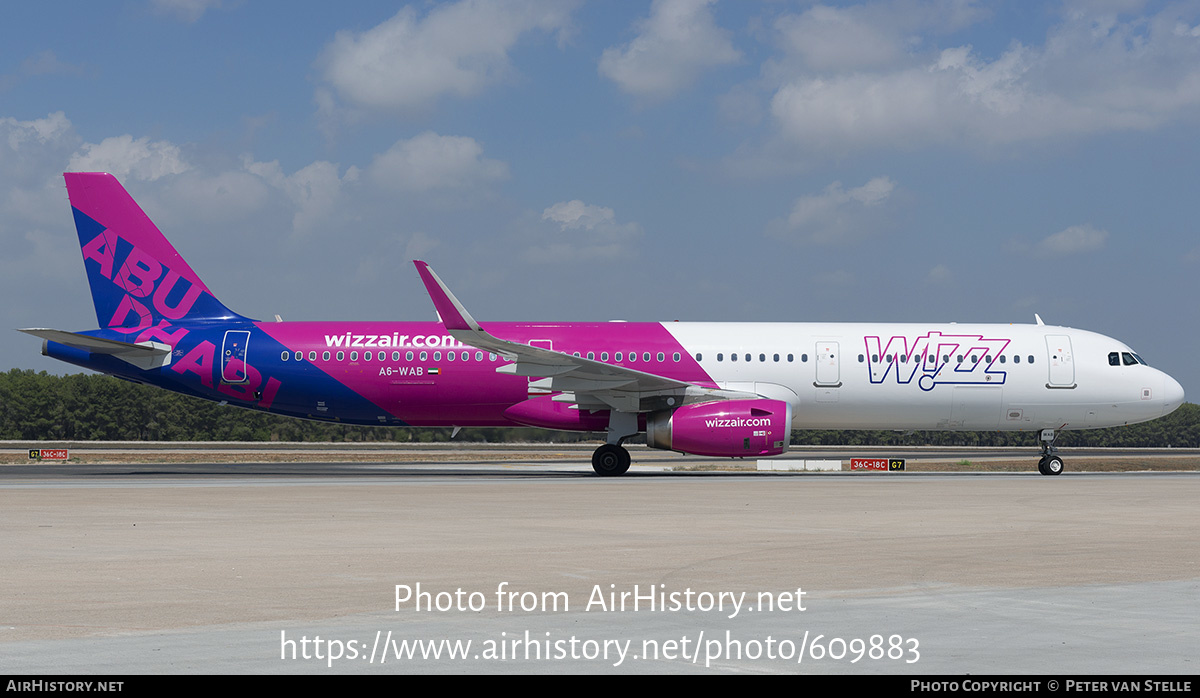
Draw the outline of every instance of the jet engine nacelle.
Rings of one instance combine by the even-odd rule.
[[[777,455],[786,451],[790,442],[791,406],[784,401],[764,399],[744,399],[690,404],[671,411],[652,413],[647,419],[647,442],[650,447],[705,456],[728,457],[752,457]]]

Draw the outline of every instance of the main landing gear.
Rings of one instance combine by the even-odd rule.
[[[607,432],[607,443],[597,448],[592,457],[593,470],[600,476],[619,476],[625,474],[630,467],[631,457],[628,451],[621,445],[626,438],[638,433],[638,419],[636,413],[611,410]]]
[[[628,451],[620,445],[607,443],[596,449],[592,457],[593,468],[599,476],[618,476],[626,473],[631,463],[631,457]]]
[[[1053,445],[1057,435],[1056,431],[1052,429],[1046,429],[1041,431],[1041,444],[1042,454],[1038,464],[1038,469],[1041,474],[1050,476],[1062,474],[1064,468],[1064,464],[1063,459],[1053,453],[1057,450]]]

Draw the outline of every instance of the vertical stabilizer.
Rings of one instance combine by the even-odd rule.
[[[161,334],[172,325],[207,321],[244,319],[217,300],[205,285],[113,175],[105,173],[64,173],[99,326],[127,334]]]

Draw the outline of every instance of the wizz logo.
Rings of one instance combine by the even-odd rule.
[[[935,330],[915,338],[892,336],[884,340],[878,336],[865,336],[865,341],[871,384],[881,384],[890,378],[900,384],[911,384],[915,379],[922,390],[928,391],[940,384],[1004,384],[1008,373],[996,367],[998,361],[1011,340],[1003,338],[987,338],[981,335],[945,335]]]

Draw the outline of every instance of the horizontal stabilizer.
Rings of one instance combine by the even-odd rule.
[[[18,330],[24,333],[95,354],[111,355],[144,370],[163,367],[170,364],[172,348],[168,345],[150,341],[133,343],[48,328],[30,328]]]

